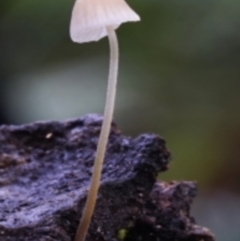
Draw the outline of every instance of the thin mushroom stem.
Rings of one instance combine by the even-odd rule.
[[[100,182],[103,163],[104,158],[109,135],[110,134],[111,124],[113,117],[114,106],[115,102],[117,82],[118,64],[119,54],[117,37],[114,28],[108,25],[107,30],[109,40],[110,50],[110,66],[109,71],[107,92],[104,113],[104,117],[101,130],[96,153],[94,164],[92,177],[89,191],[86,203],[80,223],[77,230],[76,236],[74,241],[84,241],[88,230],[93,213],[95,206]]]

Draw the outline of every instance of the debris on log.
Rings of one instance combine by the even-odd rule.
[[[93,162],[102,121],[102,117],[95,115],[88,115],[82,118],[61,122],[40,122],[18,126],[0,126],[0,241],[69,241],[73,240],[86,199],[92,171]],[[170,156],[165,146],[165,142],[161,137],[151,134],[144,134],[134,138],[123,136],[113,122],[104,164],[97,204],[86,241],[174,241],[213,241],[214,237],[207,229],[197,225],[190,213],[190,205],[196,194],[195,184],[191,182],[172,182],[168,183],[157,181],[158,173],[167,170]]]

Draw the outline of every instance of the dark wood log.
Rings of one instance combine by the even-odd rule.
[[[0,241],[69,241],[73,240],[86,198],[90,180],[95,152],[101,125],[102,118],[96,115],[88,115],[82,118],[61,122],[40,122],[18,126],[0,126]],[[189,182],[176,182],[168,183],[157,181],[156,177],[159,172],[167,170],[170,156],[165,146],[165,142],[161,137],[151,134],[144,134],[134,138],[123,136],[115,124],[113,123],[104,164],[100,190],[94,215],[86,241],[115,241],[119,240],[132,241],[204,241],[214,241],[213,235],[206,229],[198,226],[190,215],[190,205],[196,193],[195,183]]]

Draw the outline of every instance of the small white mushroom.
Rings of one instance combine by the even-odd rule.
[[[139,21],[140,17],[132,10],[124,0],[76,0],[72,13],[70,28],[70,33],[71,39],[75,42],[82,43],[84,42],[97,41],[104,37],[108,35],[107,28],[105,27],[111,26],[114,30],[118,28],[122,23],[132,21]]]
[[[73,41],[79,43],[94,41],[97,41],[106,36],[108,36],[110,48],[110,64],[106,100],[104,112],[104,117],[100,135],[97,148],[92,177],[89,191],[86,203],[78,229],[75,237],[75,241],[84,241],[85,239],[94,209],[100,182],[102,167],[104,158],[112,120],[114,108],[116,92],[119,54],[117,37],[115,31],[122,23],[130,21],[139,21],[140,17],[130,8],[124,0],[77,0],[73,9],[70,30],[70,35]]]

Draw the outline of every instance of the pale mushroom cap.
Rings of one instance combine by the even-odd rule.
[[[106,26],[113,26],[116,30],[122,23],[130,21],[139,21],[140,17],[132,10],[124,0],[76,0],[72,13],[70,28],[70,33],[71,39],[75,42],[82,43],[84,42],[97,41],[107,35]]]

